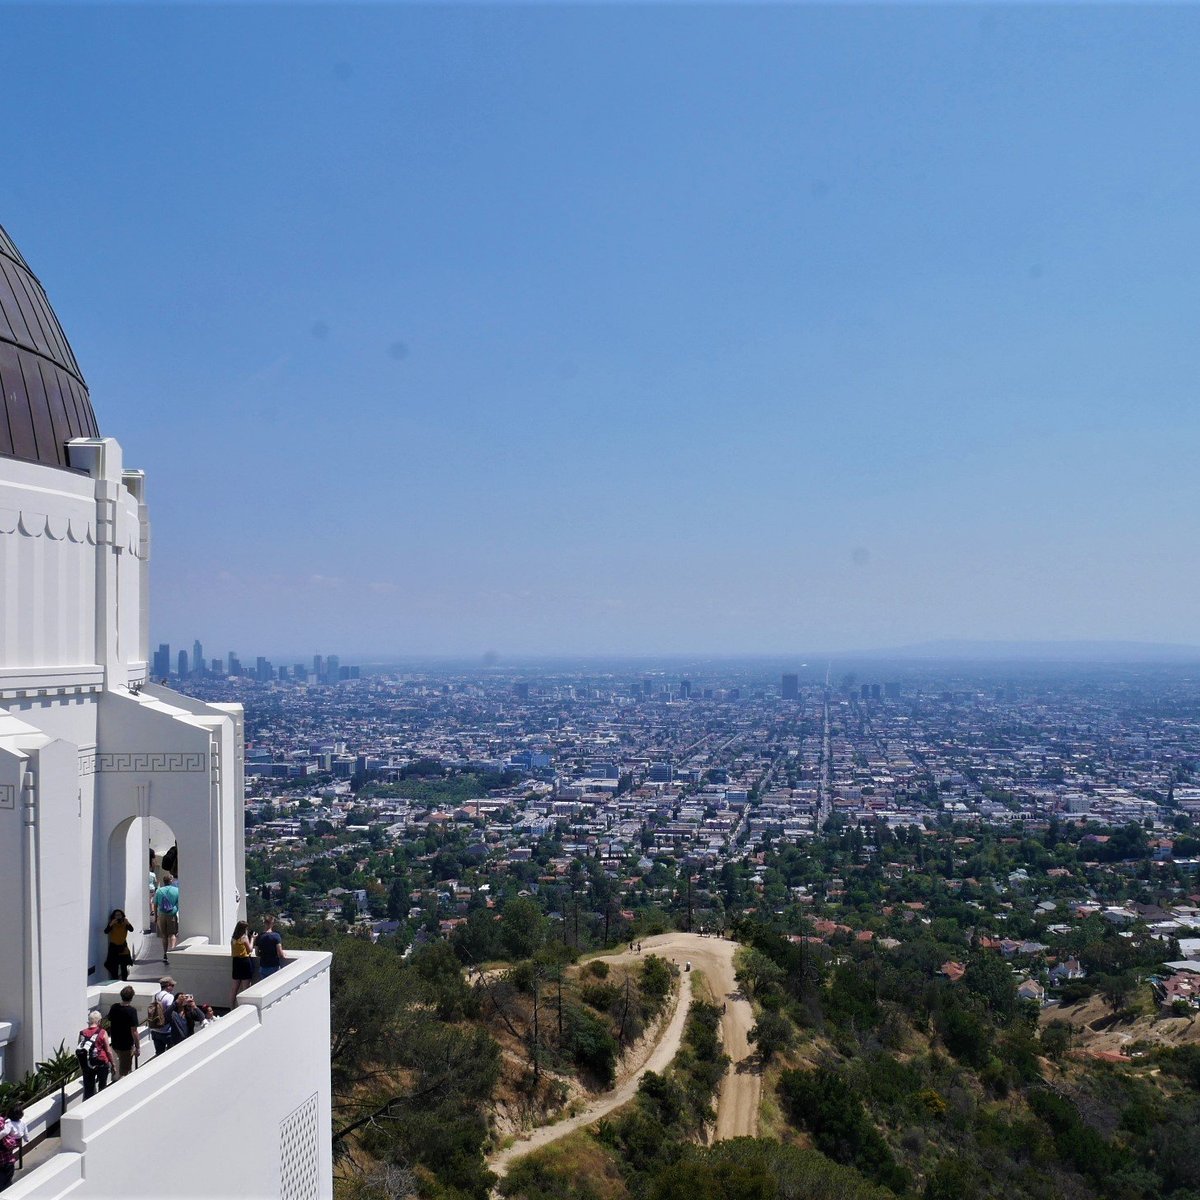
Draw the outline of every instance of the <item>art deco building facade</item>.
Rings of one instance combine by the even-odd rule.
[[[148,851],[176,846],[181,891],[179,948],[169,966],[180,987],[219,1006],[229,1003],[230,931],[244,913],[243,736],[240,706],[199,703],[149,680],[148,574],[150,535],[144,475],[125,468],[119,442],[101,436],[81,372],[43,289],[6,233],[0,228],[0,913],[0,1070],[5,1081],[23,1076],[64,1042],[72,1049],[89,1007],[108,1008],[118,989],[105,977],[106,921],[110,909],[124,908],[135,926],[134,948],[144,959],[162,950],[140,932],[149,926]],[[308,953],[242,994],[234,1010],[157,1060],[148,1047],[138,1072],[87,1101],[54,1095],[31,1106],[27,1119],[34,1142],[9,1196],[321,1196],[331,1195],[328,1030],[328,955]],[[136,985],[143,1014],[156,987],[148,981]]]

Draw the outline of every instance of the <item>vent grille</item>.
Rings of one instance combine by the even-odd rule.
[[[280,1123],[280,1200],[319,1200],[318,1097],[315,1093]]]

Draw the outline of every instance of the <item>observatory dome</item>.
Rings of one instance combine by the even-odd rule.
[[[69,467],[66,444],[71,438],[100,436],[84,379],[65,335],[42,286],[4,229],[0,226],[0,455],[60,468]]]

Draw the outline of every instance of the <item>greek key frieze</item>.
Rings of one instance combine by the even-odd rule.
[[[80,756],[79,763],[80,774],[108,773],[181,773],[202,772],[207,769],[207,755],[201,752],[105,752]]]

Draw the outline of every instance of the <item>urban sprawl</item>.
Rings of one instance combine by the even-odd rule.
[[[492,939],[485,929],[513,896],[532,898],[568,942],[606,944],[662,925],[726,932],[742,919],[765,920],[806,944],[896,946],[914,929],[948,917],[971,941],[1011,959],[1024,998],[1047,1004],[1090,971],[1077,954],[1102,926],[1118,930],[1164,1008],[1200,1008],[1200,846],[1192,822],[1200,822],[1200,672],[1173,666],[894,664],[695,664],[574,667],[346,667],[333,654],[287,667],[204,658],[198,642],[190,659],[162,647],[154,667],[203,699],[245,704],[248,885],[257,906],[295,924],[324,919],[409,945],[449,937],[469,963],[475,929],[482,955]],[[964,968],[950,959],[941,972],[953,980]]]

